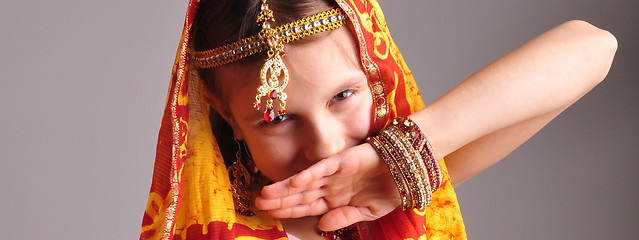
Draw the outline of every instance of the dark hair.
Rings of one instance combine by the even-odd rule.
[[[212,49],[256,34],[262,29],[256,21],[261,5],[261,0],[201,0],[190,31],[190,43],[192,48],[198,51]],[[290,22],[315,13],[320,8],[329,8],[337,6],[335,2],[328,0],[268,0],[269,8],[273,10],[276,21],[276,26]],[[227,166],[233,163],[238,147],[234,140],[233,130],[229,125],[213,108],[209,115],[213,133],[217,140]],[[208,91],[224,102],[224,97],[214,78],[215,68],[198,69],[198,73]],[[245,63],[265,58],[265,53],[248,57],[239,61]],[[243,153],[245,158],[247,153]]]

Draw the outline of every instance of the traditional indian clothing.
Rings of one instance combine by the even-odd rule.
[[[202,100],[203,85],[190,61],[189,31],[198,7],[199,0],[191,0],[188,7],[183,31],[174,65],[165,108],[159,133],[153,179],[147,204],[143,218],[140,239],[287,239],[286,233],[280,222],[261,211],[257,211],[254,216],[246,216],[236,213],[231,192],[231,186],[226,166],[216,140],[212,133],[209,118],[210,107]],[[337,0],[338,5],[347,16],[355,31],[362,65],[372,92],[374,108],[370,133],[376,133],[397,116],[406,116],[424,107],[421,97],[411,73],[391,37],[380,6],[375,0]],[[397,209],[376,221],[356,223],[360,239],[466,239],[466,234],[459,207],[444,161],[439,159],[443,177],[442,187],[432,194],[432,203],[422,210],[414,209],[403,211]]]

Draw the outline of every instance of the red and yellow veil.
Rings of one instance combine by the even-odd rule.
[[[254,216],[248,217],[235,213],[227,170],[216,140],[213,136],[209,119],[209,106],[201,100],[200,91],[204,89],[195,71],[189,64],[189,32],[199,1],[191,0],[188,7],[183,31],[174,65],[165,108],[159,133],[154,171],[150,192],[142,223],[140,239],[288,239],[280,222],[259,211]],[[359,46],[361,62],[368,79],[373,98],[374,106],[372,131],[377,132],[396,116],[405,116],[424,107],[421,97],[411,73],[391,37],[379,4],[374,0],[336,0],[354,27]],[[456,196],[450,181],[445,163],[440,159],[444,180],[441,188],[434,193],[432,203],[423,210],[396,210],[375,221],[357,224],[361,239],[466,239],[466,234]]]

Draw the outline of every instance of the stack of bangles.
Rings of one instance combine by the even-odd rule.
[[[433,153],[431,145],[415,123],[411,119],[399,117],[393,120],[392,124],[383,130],[376,136],[367,138],[366,141],[372,145],[389,169],[391,174],[395,181],[402,201],[402,210],[415,208],[422,209],[430,204],[432,193],[440,187],[442,182],[442,176],[439,164]]]

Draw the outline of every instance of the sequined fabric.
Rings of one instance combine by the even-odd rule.
[[[189,61],[189,32],[199,1],[191,0],[188,7],[181,39],[173,69],[164,112],[159,133],[153,178],[148,200],[143,218],[140,239],[288,239],[280,222],[259,211],[254,216],[248,217],[235,213],[228,174],[216,140],[213,136],[208,117],[209,107],[201,99],[200,91],[203,87]],[[405,116],[424,107],[417,85],[389,33],[382,11],[375,0],[336,0],[354,27],[359,46],[362,65],[368,77],[374,103],[373,124],[370,131],[377,132],[397,116]],[[375,221],[356,224],[361,239],[467,239],[457,200],[444,161],[440,159],[444,180],[441,188],[434,193],[432,203],[423,210],[394,211]]]

